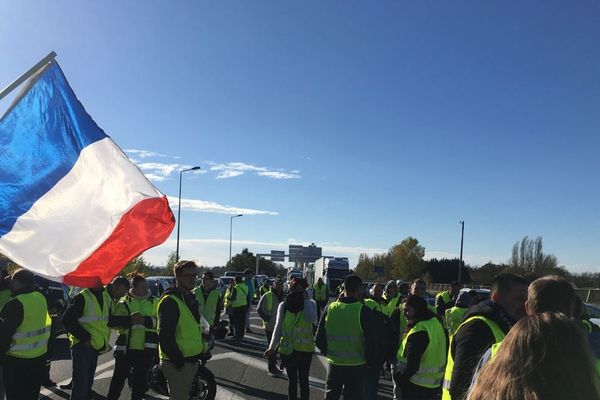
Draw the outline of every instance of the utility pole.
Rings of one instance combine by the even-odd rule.
[[[462,272],[463,256],[463,252],[464,232],[464,221],[460,221],[461,227],[461,239],[460,252],[460,256],[458,274],[458,283],[462,285]]]

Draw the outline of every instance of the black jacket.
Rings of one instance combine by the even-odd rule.
[[[495,342],[494,335],[486,323],[480,320],[474,320],[464,325],[458,330],[453,338],[450,350],[453,358],[454,364],[450,387],[449,391],[453,399],[462,399],[466,394],[470,386],[474,371],[481,357]],[[473,306],[465,315],[463,320],[479,315],[484,316],[497,323],[501,330],[506,334],[515,322],[508,317],[501,307],[491,301],[487,301]]]
[[[376,330],[378,325],[376,321],[375,312],[364,305],[361,309],[360,318],[361,327],[364,333],[365,341],[365,354],[366,362],[368,366],[376,368],[380,366],[380,352],[378,342],[378,335]],[[329,305],[321,315],[315,339],[315,343],[323,355],[327,355],[327,342],[325,326],[325,322],[329,309]],[[341,297],[338,301],[349,304],[359,301],[355,298],[351,297]]]
[[[179,308],[176,302],[172,299],[166,297],[160,304],[158,312],[159,318],[159,341],[161,349],[174,364],[179,367],[186,361],[193,362],[197,361],[198,356],[184,358],[182,353],[177,345],[175,337],[175,332],[180,316]],[[163,296],[173,295],[179,297],[187,305],[196,321],[200,324],[199,305],[195,296],[193,293],[184,294],[179,288],[173,287],[164,292]]]

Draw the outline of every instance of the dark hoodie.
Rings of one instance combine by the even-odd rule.
[[[453,338],[450,350],[453,358],[454,364],[450,388],[450,394],[453,399],[462,399],[468,391],[477,363],[490,346],[495,343],[494,335],[486,323],[480,320],[474,320],[464,325],[458,330]],[[474,316],[483,316],[497,323],[501,330],[506,334],[515,322],[504,311],[500,306],[490,300],[471,307],[466,313],[463,320],[467,319]]]
[[[160,304],[158,312],[159,318],[159,341],[161,349],[167,356],[171,362],[173,362],[178,369],[186,362],[196,362],[199,356],[184,358],[182,353],[178,347],[175,338],[175,332],[179,319],[180,314],[178,306],[174,299],[166,298]],[[164,292],[163,296],[172,295],[180,297],[190,310],[196,321],[200,324],[199,305],[193,293],[184,294],[178,287],[171,287]]]

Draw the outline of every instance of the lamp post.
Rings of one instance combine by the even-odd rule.
[[[229,263],[231,263],[232,253],[232,222],[234,218],[241,217],[244,215],[242,214],[237,214],[239,215],[231,216],[230,219],[230,246],[229,253]]]
[[[196,170],[200,170],[202,168],[198,166],[196,166],[191,168],[182,170],[179,171],[179,188],[178,205],[177,228],[177,232],[176,255],[176,261],[179,261],[179,248],[180,228],[180,223],[181,201],[181,195],[182,177],[182,173],[185,172]]]
[[[464,235],[464,221],[458,221],[461,225],[461,238],[460,257],[459,262],[458,279],[458,283],[461,284],[462,272],[463,247]]]

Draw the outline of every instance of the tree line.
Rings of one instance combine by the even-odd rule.
[[[360,254],[355,273],[365,280],[384,282],[390,279],[399,279],[410,281],[420,278],[427,282],[448,283],[458,279],[459,259],[436,259],[424,260],[425,248],[414,237],[407,237],[398,244],[391,247],[388,252],[371,256],[364,254]],[[564,266],[560,266],[557,258],[551,254],[544,253],[542,236],[532,239],[526,236],[513,245],[511,255],[507,262],[498,264],[489,262],[479,267],[471,266],[463,262],[461,274],[463,283],[478,285],[486,285],[491,283],[495,276],[504,272],[512,272],[523,276],[531,280],[547,275],[558,275],[566,278],[580,288],[600,288],[600,273],[571,273]],[[375,273],[383,267],[383,274]]]

